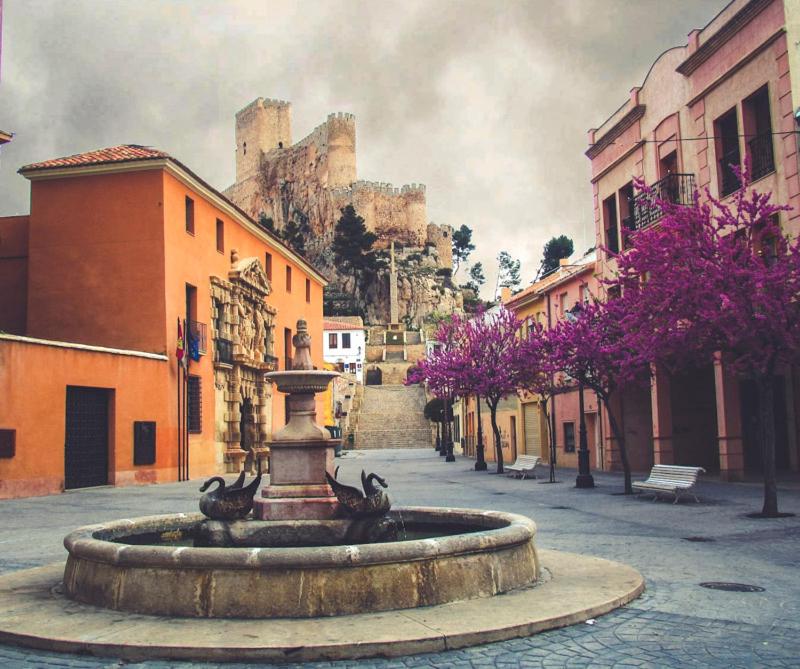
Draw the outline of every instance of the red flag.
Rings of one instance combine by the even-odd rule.
[[[183,360],[185,353],[185,346],[183,332],[181,324],[180,319],[178,319],[177,334],[176,357],[179,363]]]

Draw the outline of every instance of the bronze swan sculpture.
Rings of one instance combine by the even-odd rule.
[[[249,485],[243,487],[245,472],[241,473],[239,477],[230,487],[226,487],[225,480],[221,476],[216,476],[209,479],[201,486],[200,491],[204,493],[200,499],[199,506],[202,513],[209,518],[215,520],[233,520],[245,518],[253,508],[253,499],[261,482],[262,474],[259,461],[257,475]],[[208,490],[214,483],[218,484],[216,488]]]
[[[335,477],[326,472],[326,478],[343,509],[350,515],[359,518],[377,517],[385,515],[391,509],[391,503],[389,497],[382,489],[375,486],[373,482],[376,481],[383,488],[388,488],[387,481],[375,473],[367,475],[362,469],[361,477],[363,492],[354,487],[340,483]],[[334,474],[338,476],[338,466]]]

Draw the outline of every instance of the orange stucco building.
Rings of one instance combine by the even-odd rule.
[[[0,337],[0,386],[5,394],[0,406],[0,497],[54,493],[67,487],[169,480],[239,470],[245,457],[240,440],[264,461],[270,434],[285,422],[285,398],[263,379],[266,371],[286,368],[291,355],[291,340],[298,318],[308,321],[314,363],[322,368],[322,275],[179,161],[158,150],[127,145],[24,166],[19,172],[31,181],[31,215],[0,218]],[[196,358],[185,369],[176,362],[178,323],[184,324]]]

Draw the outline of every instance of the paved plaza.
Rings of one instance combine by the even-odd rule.
[[[699,485],[700,504],[685,500],[677,505],[621,495],[621,475],[595,473],[596,490],[575,490],[573,471],[559,470],[557,484],[543,484],[536,480],[519,480],[471,471],[472,461],[460,458],[449,464],[428,449],[355,452],[341,459],[340,479],[355,483],[362,468],[386,476],[395,505],[432,505],[497,509],[531,516],[538,525],[537,546],[598,556],[631,564],[645,575],[646,593],[629,605],[594,621],[525,638],[448,652],[393,659],[314,663],[313,667],[698,667],[800,667],[800,516],[771,520],[749,519],[746,514],[760,509],[761,488],[757,483],[729,484],[707,481]],[[66,533],[81,525],[134,516],[196,510],[199,481],[142,487],[89,489],[48,497],[0,501],[0,574],[59,561],[67,556],[60,542]],[[43,667],[210,667],[219,665],[164,662],[127,663],[111,659],[40,652],[0,644],[0,667]],[[781,510],[800,514],[800,485],[790,482],[779,486]],[[699,587],[706,580],[742,583],[763,587],[763,592],[737,593]],[[232,669],[251,665],[231,664]]]

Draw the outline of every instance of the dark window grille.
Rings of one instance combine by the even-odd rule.
[[[342,333],[342,347],[343,349],[347,349],[351,348],[351,334],[349,333]]]
[[[564,428],[564,448],[565,452],[575,452],[575,426],[574,422],[566,422],[563,424]]]
[[[748,142],[748,146],[751,163],[752,180],[757,180],[775,171],[773,144],[771,134],[765,134],[753,138]]]
[[[311,300],[311,283],[309,279],[306,279],[305,284],[305,296],[306,302],[310,302]]]
[[[216,219],[216,250],[221,253],[224,252],[224,223],[221,219]]]
[[[16,431],[13,429],[0,429],[0,458],[13,458],[15,455],[15,441]]]
[[[329,333],[328,338],[329,336],[329,340],[328,345],[330,349],[333,349],[338,348],[338,333]]]
[[[215,361],[226,364],[233,364],[233,345],[232,341],[219,337],[215,339],[215,352],[216,354]]]
[[[691,205],[695,186],[694,175],[674,173],[668,175],[650,186],[651,192],[642,192],[634,196],[632,203],[633,218],[631,230],[640,230],[649,226],[658,221],[662,216],[662,210],[653,204],[657,199],[675,204]],[[629,227],[624,220],[623,226]]]
[[[185,228],[187,233],[193,234],[195,233],[194,220],[194,201],[190,197],[186,196],[185,199]]]
[[[202,400],[201,377],[190,375],[187,381],[187,402],[188,406],[187,413],[187,423],[189,432],[194,433],[202,433]]]
[[[134,446],[133,463],[135,466],[156,464],[156,421],[136,421],[133,423],[134,431]]]

